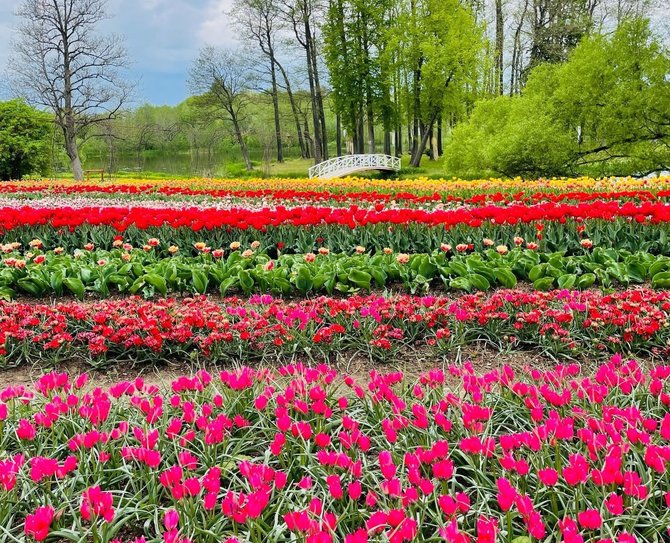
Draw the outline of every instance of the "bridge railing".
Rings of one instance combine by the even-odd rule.
[[[355,154],[336,157],[320,163],[310,168],[309,173],[309,178],[320,177],[336,177],[352,170],[367,170],[374,169],[399,171],[401,167],[401,162],[400,158],[383,154]]]

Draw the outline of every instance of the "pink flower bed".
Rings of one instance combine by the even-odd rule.
[[[639,542],[659,540],[670,524],[668,464],[670,460],[669,365],[647,368],[617,356],[586,375],[575,365],[560,365],[548,372],[532,367],[518,374],[509,366],[478,376],[470,365],[428,372],[413,380],[400,373],[371,373],[368,379],[353,378],[324,365],[311,368],[293,364],[274,370],[241,368],[214,374],[203,371],[176,379],[167,387],[150,385],[141,378],[101,388],[86,379],[55,372],[40,377],[32,390],[12,386],[0,392],[0,525],[11,540],[79,540],[87,535],[92,541],[237,542],[288,541],[361,543],[371,541],[434,541],[487,543],[496,541]]]

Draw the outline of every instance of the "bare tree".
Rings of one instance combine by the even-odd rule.
[[[280,27],[280,17],[281,13],[273,0],[237,0],[233,10],[231,13],[236,24],[242,32],[244,39],[258,46],[261,52],[267,59],[271,82],[271,88],[270,92],[274,109],[275,138],[278,162],[284,162],[278,92],[277,71],[278,62],[276,49],[277,33]]]
[[[286,22],[293,30],[297,43],[304,49],[312,104],[312,111],[314,135],[313,140],[313,155],[316,164],[328,159],[328,139],[325,118],[324,97],[319,75],[318,37],[317,32],[318,26],[315,22],[323,16],[323,6],[319,0],[280,0],[282,13]]]
[[[231,122],[235,138],[240,148],[247,170],[251,170],[252,166],[242,130],[242,123],[249,96],[249,91],[251,86],[250,71],[244,62],[244,55],[235,51],[206,46],[201,51],[191,68],[189,78],[189,87],[191,91],[200,95],[198,103],[203,106],[212,108],[216,111],[223,112],[225,119]]]
[[[96,31],[96,25],[108,16],[105,9],[106,0],[24,0],[16,12],[22,20],[14,47],[16,57],[10,64],[14,85],[19,93],[32,103],[51,109],[54,113],[56,123],[63,132],[66,150],[75,180],[83,180],[83,171],[79,155],[78,138],[86,130],[94,125],[116,118],[129,98],[132,87],[121,76],[127,65],[127,56],[120,37],[99,35]]]

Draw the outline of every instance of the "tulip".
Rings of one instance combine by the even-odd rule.
[[[49,533],[55,514],[53,507],[49,506],[43,506],[37,508],[34,513],[26,515],[24,532],[27,536],[31,536],[37,541],[42,541],[46,539]]]

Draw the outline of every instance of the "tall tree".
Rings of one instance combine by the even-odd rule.
[[[270,92],[273,106],[274,118],[275,142],[278,162],[284,162],[278,90],[278,73],[279,62],[277,54],[277,34],[280,28],[281,14],[275,1],[271,0],[237,0],[232,13],[234,20],[243,33],[243,37],[248,41],[255,44],[268,62],[268,70],[270,75],[271,87]]]
[[[238,51],[216,48],[212,46],[206,46],[201,51],[191,67],[189,78],[189,86],[192,91],[200,95],[198,102],[201,106],[223,114],[224,119],[231,123],[233,134],[239,146],[247,170],[253,170],[242,128],[245,111],[248,101],[250,86],[250,71],[244,62],[244,56]]]
[[[285,19],[292,29],[296,40],[300,47],[304,50],[312,105],[313,135],[312,141],[313,145],[313,155],[316,164],[328,159],[328,141],[325,117],[324,99],[319,72],[319,45],[317,36],[318,28],[317,20],[321,16],[322,10],[319,0],[281,0],[282,12]]]
[[[376,149],[375,126],[382,123],[385,134],[385,149],[389,151],[390,145],[389,133],[393,108],[390,92],[390,72],[386,63],[382,58],[386,49],[391,0],[330,0],[324,31],[325,59],[329,70],[336,111],[341,115],[347,132],[353,134],[353,147],[356,152],[363,152],[367,141],[367,152],[374,153]],[[368,128],[365,136],[364,122]]]
[[[477,76],[477,69],[482,46],[482,34],[480,25],[476,23],[472,4],[459,0],[410,0],[399,20],[396,31],[396,43],[401,52],[397,58],[408,67],[408,85],[407,94],[411,96],[409,110],[411,114],[412,141],[410,162],[413,167],[418,167],[429,142],[438,118],[452,112],[459,102],[465,102],[465,93],[473,89]]]
[[[83,170],[79,154],[79,138],[89,127],[116,118],[129,97],[131,88],[122,77],[128,59],[120,37],[102,35],[96,32],[97,25],[106,17],[106,0],[24,0],[16,12],[22,20],[14,47],[16,57],[9,65],[14,75],[17,91],[31,103],[51,109],[55,116],[55,121],[63,133],[66,151],[76,180],[83,180]]]

